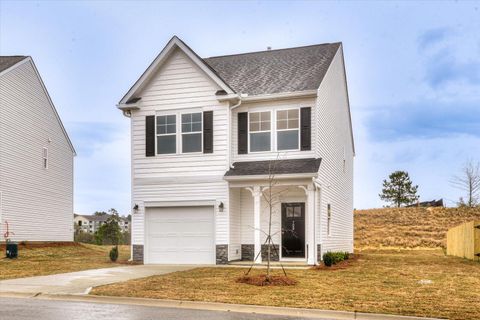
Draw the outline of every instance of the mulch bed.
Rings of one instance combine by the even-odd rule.
[[[285,276],[270,276],[269,281],[265,275],[253,275],[251,276],[243,276],[236,279],[236,283],[242,283],[251,285],[262,286],[291,286],[296,284],[297,282],[296,280]]]
[[[311,269],[320,270],[333,270],[346,269],[357,263],[361,255],[359,254],[349,254],[349,259],[345,260],[342,261],[329,267],[323,264],[323,261],[321,264],[314,267]]]

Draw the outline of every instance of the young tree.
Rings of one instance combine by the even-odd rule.
[[[118,245],[122,237],[121,229],[119,225],[119,217],[115,215],[111,215],[99,228],[96,235],[98,243]]]
[[[383,180],[383,186],[382,193],[379,195],[382,200],[389,202],[393,204],[397,207],[410,204],[418,200],[420,198],[417,194],[418,185],[413,185],[407,172],[403,171],[395,171],[389,175],[389,180]]]
[[[460,175],[453,177],[451,181],[452,186],[463,191],[467,192],[466,202],[462,196],[459,202],[459,206],[475,207],[479,205],[480,195],[480,163],[469,160],[464,165],[461,171]]]
[[[94,214],[96,216],[100,216],[108,214],[107,213],[103,211],[95,211]]]

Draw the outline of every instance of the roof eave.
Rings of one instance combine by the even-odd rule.
[[[239,175],[235,176],[231,175],[233,176],[224,176],[223,179],[227,181],[242,181],[263,180],[267,180],[272,177],[268,175]],[[313,172],[309,173],[299,173],[279,174],[275,174],[275,179],[282,180],[291,179],[314,178],[318,176],[318,172]]]
[[[267,101],[270,100],[288,99],[303,98],[315,98],[317,95],[317,89],[313,89],[315,90],[308,90],[289,92],[284,92],[268,94],[250,95],[242,99],[242,101],[247,102]]]

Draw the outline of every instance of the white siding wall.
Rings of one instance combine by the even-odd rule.
[[[213,200],[224,203],[224,209],[222,213],[218,212],[218,205],[215,206],[216,244],[225,244],[229,243],[229,201],[228,184],[223,180],[223,176],[227,169],[228,117],[228,104],[216,101],[215,92],[220,89],[180,50],[176,49],[165,62],[154,77],[143,90],[141,95],[140,110],[132,112],[132,205],[139,204],[139,211],[133,215],[132,223],[132,244],[144,244],[144,201],[172,201]],[[214,118],[214,152],[210,154],[185,154],[159,155],[152,157],[145,157],[145,116],[167,111],[179,111],[204,111],[213,110]]]
[[[237,260],[241,258],[241,216],[240,211],[241,205],[240,201],[241,195],[241,189],[237,188],[230,188],[230,231],[229,254],[229,260]]]
[[[29,60],[0,76],[0,191],[2,195],[0,233],[5,232],[4,222],[8,221],[11,231],[16,234],[10,238],[16,241],[73,241],[73,153],[65,135],[33,66]],[[48,169],[43,169],[42,154],[44,146],[48,148]]]
[[[322,160],[319,171],[319,180],[322,186],[321,195],[321,222],[318,221],[322,236],[317,232],[317,241],[323,244],[323,252],[340,250],[347,251],[353,251],[353,155],[346,88],[344,80],[344,71],[342,51],[339,49],[318,91],[317,106],[316,110],[318,122],[316,153]],[[331,235],[327,236],[327,206],[330,202],[332,215],[331,224]],[[344,153],[346,162],[345,173],[343,169]]]
[[[278,154],[280,159],[311,158],[315,156],[314,150],[315,148],[315,137],[317,128],[312,125],[312,151],[280,151],[279,153],[275,151],[265,152],[257,152],[245,154],[238,154],[238,112],[249,112],[264,111],[282,109],[308,107],[312,107],[312,124],[315,123],[316,116],[315,109],[315,98],[301,99],[297,99],[262,102],[254,102],[244,103],[239,107],[233,110],[232,117],[232,140],[231,149],[233,162],[240,161],[251,161],[276,159]],[[272,133],[273,141],[275,141],[275,132],[272,130]],[[272,120],[272,129],[275,127],[275,124]],[[274,143],[272,143],[272,151],[273,149]]]

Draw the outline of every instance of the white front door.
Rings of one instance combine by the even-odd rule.
[[[215,264],[214,229],[214,210],[213,206],[193,206],[191,207],[159,207],[146,209],[145,226],[146,236],[145,250],[146,254],[145,261],[146,264]]]

